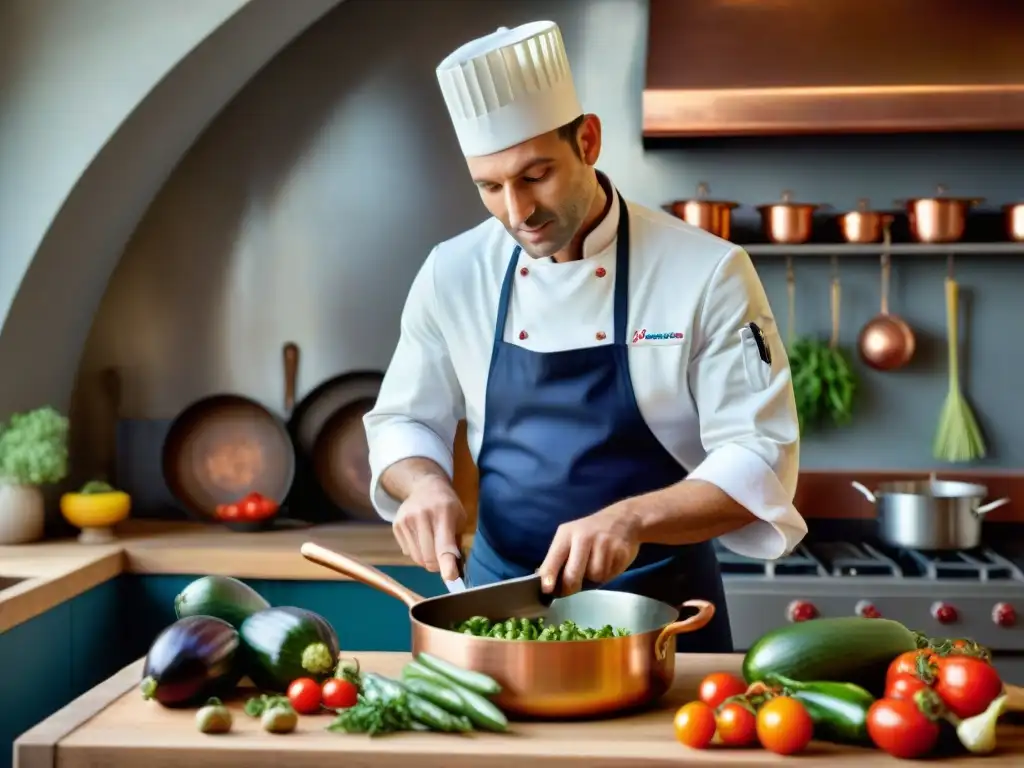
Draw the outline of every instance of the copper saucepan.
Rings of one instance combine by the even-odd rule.
[[[958,242],[964,235],[969,214],[972,208],[983,202],[985,198],[961,198],[948,196],[946,185],[937,185],[935,197],[926,198],[916,198],[901,202],[906,208],[912,236],[918,243],[938,244]]]
[[[882,239],[884,227],[893,219],[891,214],[881,211],[871,210],[868,198],[863,198],[858,201],[856,209],[842,214],[838,218],[838,222],[844,241],[848,243],[857,244],[874,243]]]
[[[1024,242],[1024,202],[1018,202],[1005,205],[1004,210],[1006,223],[1007,235],[1011,241],[1018,242]]]
[[[732,210],[738,207],[738,203],[733,201],[726,201],[709,199],[710,190],[706,182],[700,182],[697,187],[697,196],[693,199],[675,201],[667,207],[674,215],[692,225],[701,228],[721,238],[728,240],[731,234],[731,220]]]
[[[501,683],[503,690],[494,702],[511,717],[573,718],[604,715],[646,704],[665,694],[674,679],[676,635],[701,629],[714,617],[715,606],[703,600],[690,600],[683,605],[697,610],[696,614],[680,621],[678,608],[643,596],[607,590],[588,590],[569,597],[554,599],[548,612],[548,621],[574,620],[581,626],[612,626],[625,628],[632,633],[624,637],[577,641],[512,641],[467,635],[448,628],[471,617],[459,614],[466,609],[463,597],[473,590],[425,599],[378,569],[359,560],[308,542],[300,547],[303,557],[398,598],[409,607],[412,630],[412,654],[429,653],[464,668],[485,673]]]
[[[794,202],[792,192],[787,190],[782,192],[780,202],[756,206],[761,218],[765,235],[774,244],[802,244],[810,241],[813,231],[813,217],[815,212],[824,206],[817,204]]]

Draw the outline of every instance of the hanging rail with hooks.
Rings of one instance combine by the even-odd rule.
[[[741,245],[750,256],[829,256],[866,256],[879,257],[883,250],[883,243],[861,244],[815,244],[795,245],[755,244]],[[905,243],[889,245],[888,252],[892,255],[1003,255],[1024,255],[1024,242],[1000,243],[953,243],[931,244]]]

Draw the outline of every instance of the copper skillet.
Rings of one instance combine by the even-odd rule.
[[[630,630],[630,635],[618,638],[561,642],[513,641],[476,637],[447,629],[479,612],[479,605],[466,600],[474,590],[424,599],[378,569],[348,555],[337,553],[310,542],[301,546],[303,557],[395,597],[409,606],[413,655],[424,651],[464,668],[486,673],[504,687],[495,701],[508,715],[522,717],[575,718],[605,715],[650,703],[667,692],[675,675],[676,635],[701,629],[714,617],[715,606],[700,599],[683,604],[698,611],[680,622],[678,608],[649,598],[623,592],[590,590],[553,601],[546,616],[551,622],[572,619],[582,626],[601,626],[608,624]]]
[[[213,520],[216,506],[233,502],[254,491],[283,505],[292,486],[295,472],[295,454],[289,433],[282,419],[255,400],[238,394],[219,394],[203,398],[191,404],[175,418],[164,441],[162,456],[163,475],[169,491],[190,513],[202,519]],[[294,402],[295,382],[298,360],[298,348],[289,342],[283,349],[285,380],[285,406],[289,411]]]

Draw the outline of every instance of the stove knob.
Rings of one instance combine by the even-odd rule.
[[[958,618],[958,612],[952,605],[942,602],[936,602],[931,607],[932,616],[941,624],[951,624],[957,622]]]
[[[855,607],[855,611],[857,615],[866,618],[881,618],[881,612],[870,602],[862,599]]]
[[[811,620],[818,616],[818,612],[815,606],[811,602],[797,600],[790,603],[787,610],[789,622],[801,622]]]
[[[1002,602],[995,605],[992,612],[992,616],[994,623],[1001,627],[1013,627],[1016,623],[1017,618],[1015,609],[1008,603]]]

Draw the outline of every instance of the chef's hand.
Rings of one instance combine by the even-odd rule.
[[[592,515],[559,526],[547,555],[538,572],[542,578],[542,589],[550,594],[555,588],[560,571],[562,575],[561,595],[571,595],[581,590],[584,578],[602,585],[624,572],[637,556],[639,548],[638,526],[634,519],[619,506],[613,505]]]
[[[458,560],[461,556],[457,538],[466,525],[466,513],[451,484],[444,478],[427,477],[418,481],[399,509],[393,524],[393,532],[404,554],[429,571],[441,573],[443,579],[450,581],[459,577]]]

